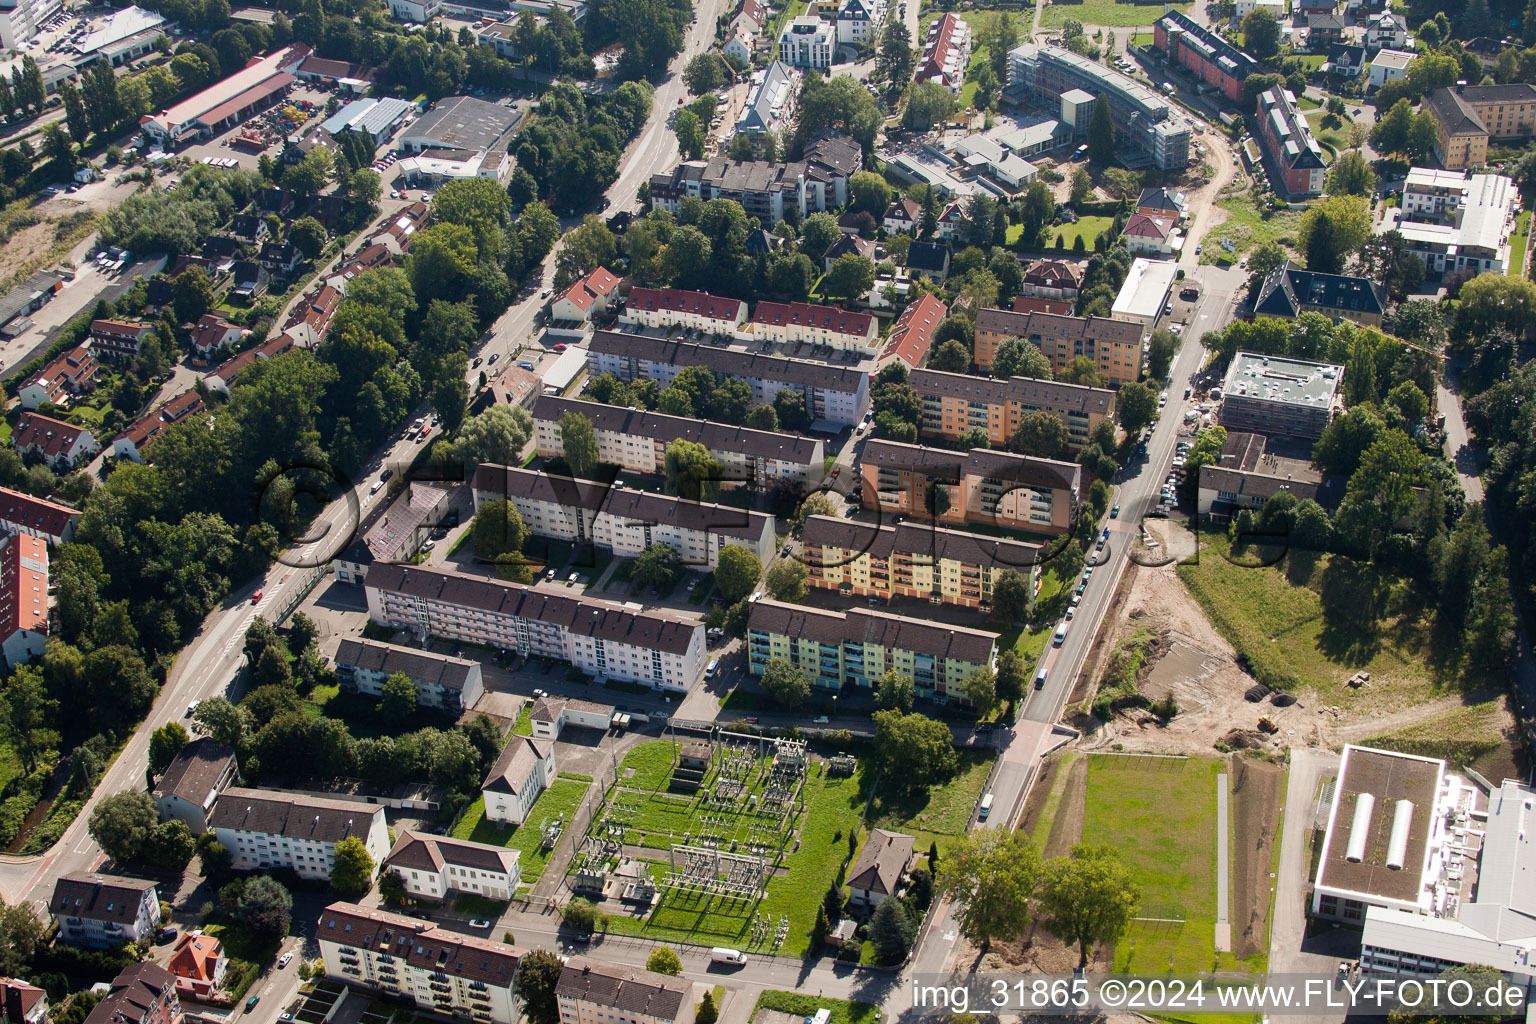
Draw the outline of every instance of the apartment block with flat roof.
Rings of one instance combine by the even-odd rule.
[[[475,471],[473,493],[476,510],[491,501],[508,500],[516,507],[532,534],[582,544],[593,544],[623,557],[634,557],[656,544],[676,551],[684,566],[715,569],[721,549],[730,544],[744,546],[766,564],[777,547],[773,516],[730,506],[698,502],[611,484],[516,467],[482,464]]]
[[[801,538],[809,585],[849,596],[889,601],[893,597],[918,598],[932,603],[989,610],[996,579],[1005,571],[1019,572],[1034,584],[1037,579],[1041,544],[938,528],[912,522],[895,525],[874,525],[832,516],[808,516]]]
[[[1008,337],[1018,337],[1035,345],[1049,358],[1056,374],[1064,373],[1078,355],[1088,357],[1113,386],[1135,381],[1141,376],[1143,325],[1133,321],[1093,316],[1085,317],[1066,316],[1044,313],[1016,313],[1009,310],[987,308],[980,311],[976,317],[975,362],[980,369],[990,370],[998,346]]]
[[[365,587],[370,618],[380,625],[414,630],[417,634],[473,643],[565,661],[595,677],[643,684],[681,694],[701,680],[705,666],[704,628],[697,620],[650,611],[638,611],[588,598],[505,581],[422,566],[384,564],[370,572]]]
[[[761,676],[771,658],[779,658],[802,670],[813,687],[836,690],[846,685],[875,689],[887,671],[894,670],[912,678],[919,697],[965,702],[961,691],[966,678],[977,669],[990,668],[995,660],[997,634],[872,610],[856,608],[843,612],[787,604],[764,598],[753,601],[749,612],[747,646],[749,672]]]
[[[1272,438],[1318,439],[1327,427],[1334,413],[1342,366],[1244,352],[1234,354],[1224,384],[1218,422],[1230,432],[1250,432]]]
[[[1051,535],[1067,532],[1080,495],[1082,469],[1077,464],[984,449],[963,452],[875,439],[865,445],[862,467],[863,506],[950,524],[979,523]]]
[[[921,434],[956,442],[977,426],[987,431],[989,446],[1002,449],[1012,437],[1024,413],[1042,411],[1058,416],[1066,425],[1070,444],[1075,449],[1085,445],[1098,422],[1113,416],[1115,393],[1111,390],[1017,376],[1006,380],[924,369],[912,370],[909,381],[922,400]]]

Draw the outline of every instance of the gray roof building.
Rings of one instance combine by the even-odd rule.
[[[802,360],[651,336],[609,331],[596,331],[587,347],[590,355],[610,354],[631,360],[637,371],[644,362],[662,363],[680,366],[700,365],[720,375],[772,381],[796,388],[821,388],[854,394],[867,384],[868,372],[851,367],[834,365],[819,361]]]
[[[279,793],[236,787],[231,787],[222,795],[209,818],[210,827],[283,836],[292,839],[333,843],[350,836],[366,839],[375,815],[383,815],[383,807],[310,796]]]
[[[858,900],[877,903],[885,897],[894,895],[912,855],[915,843],[912,836],[877,828],[871,830],[863,848],[848,875],[848,886]]]
[[[902,650],[979,665],[990,664],[998,635],[989,632],[871,610],[855,608],[842,612],[783,603],[764,598],[753,602],[749,614],[748,631],[773,634],[835,646],[870,644],[890,650]]]
[[[677,1021],[691,1010],[688,996],[692,984],[680,979],[640,969],[579,956],[570,958],[562,972],[556,988],[557,1002],[577,1008],[583,1003],[620,1013],[620,1019],[629,1020],[640,1017],[664,1021]]]
[[[335,655],[337,667],[346,666],[388,676],[398,672],[406,675],[414,681],[461,692],[473,676],[478,676],[479,664],[475,661],[362,638],[350,639],[341,640]]]
[[[441,99],[429,111],[401,133],[400,140],[402,146],[412,149],[429,149],[473,152],[493,150],[510,135],[520,122],[522,116],[516,109],[466,96],[454,96]]]
[[[666,444],[676,439],[694,441],[713,451],[732,452],[754,458],[772,459],[806,466],[818,460],[818,443],[812,439],[781,434],[725,424],[554,396],[543,396],[535,404],[534,419],[556,423],[569,411],[586,416],[597,430],[649,438]]]

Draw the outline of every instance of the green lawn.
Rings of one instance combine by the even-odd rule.
[[[950,844],[962,837],[994,762],[991,756],[968,751],[961,753],[961,769],[947,786],[911,797],[878,793],[870,805],[867,821],[870,827],[884,828],[915,836],[917,850],[925,852],[931,843],[938,843],[942,855]]]
[[[1130,38],[1130,46],[1138,48],[1147,48],[1155,45],[1155,33],[1148,31],[1139,31],[1132,34]]]
[[[1511,237],[1511,250],[1509,276],[1518,277],[1523,276],[1530,231],[1532,214],[1530,210],[1526,210],[1519,213],[1515,230]]]
[[[876,1024],[880,1019],[880,1012],[875,1005],[864,1002],[815,997],[803,993],[770,990],[762,992],[754,1007],[753,1014],[759,1009],[768,1009],[808,1017],[814,1015],[818,1009],[827,1009],[830,1014],[830,1024]]]
[[[1253,674],[1263,682],[1292,689],[1314,691],[1321,702],[1376,714],[1417,704],[1447,688],[1454,677],[1455,644],[1435,643],[1421,596],[1410,582],[1341,556],[1299,552],[1281,558],[1277,565],[1262,568],[1233,562],[1227,556],[1231,546],[1223,533],[1204,537],[1198,560],[1179,565],[1178,575],[1201,604],[1212,623],[1247,660]],[[1370,687],[1352,690],[1344,682],[1361,668],[1373,674]]]
[[[675,759],[676,744],[668,740],[657,740],[644,743],[632,749],[621,763],[619,781],[626,788],[649,791],[662,790],[670,776]]]
[[[1142,889],[1136,917],[1182,920],[1182,924],[1137,920],[1115,947],[1114,970],[1141,973],[1205,973],[1212,966],[1216,901],[1214,884],[1216,853],[1216,776],[1225,762],[1214,759],[1141,758],[1098,755],[1089,760],[1083,838],[1086,844],[1105,844],[1117,850]],[[1228,956],[1224,969],[1241,964]]]
[[[1521,775],[1508,731],[1510,719],[1505,712],[1503,700],[1494,700],[1452,709],[1415,723],[1400,730],[1368,738],[1361,742],[1373,747],[1446,760],[1456,767],[1470,766],[1489,779],[1515,778]]]
[[[1105,216],[1085,216],[1074,223],[1060,225],[1052,230],[1046,248],[1055,249],[1057,237],[1064,239],[1064,245],[1067,250],[1072,250],[1078,237],[1082,237],[1085,248],[1089,252],[1094,251],[1094,242],[1098,235],[1112,227],[1113,218]]]
[[[525,701],[512,729],[512,734],[518,736],[531,736],[531,720],[532,702]]]
[[[1314,135],[1324,152],[1325,161],[1330,163],[1336,158],[1338,153],[1349,147],[1342,125],[1335,128],[1324,128],[1321,122],[1327,115],[1327,111],[1320,108],[1310,112],[1306,115]]]
[[[452,829],[452,837],[519,850],[522,881],[536,885],[542,875],[550,853],[541,848],[543,825],[563,816],[567,826],[588,789],[587,783],[558,778],[536,800],[525,822],[517,827],[500,826],[485,820],[483,796],[476,799]]]
[[[979,88],[979,82],[977,78],[981,67],[988,59],[988,53],[986,47],[977,47],[974,52],[969,63],[959,97],[959,111],[965,111],[971,109],[974,105],[975,96]]]
[[[1261,242],[1273,240],[1286,247],[1294,248],[1301,217],[1301,212],[1288,210],[1260,211],[1247,193],[1219,199],[1216,205],[1229,213],[1228,218],[1207,234],[1200,259],[1202,263],[1217,264],[1223,258],[1235,260]],[[1228,253],[1221,244],[1222,239],[1230,239],[1234,244],[1234,250]]]
[[[1151,26],[1163,13],[1163,5],[1119,3],[1108,0],[1088,0],[1079,4],[1047,4],[1042,13],[1041,28],[1059,27],[1070,19],[1080,20],[1088,28],[1091,37],[1092,26],[1135,27]],[[1192,4],[1188,3],[1174,3],[1168,5],[1187,14]]]

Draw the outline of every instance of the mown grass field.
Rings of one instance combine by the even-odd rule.
[[[942,857],[950,845],[962,837],[982,792],[993,763],[993,757],[962,751],[960,771],[948,784],[935,790],[909,797],[879,792],[869,808],[868,825],[913,835],[917,852],[926,852],[931,844],[937,843]]]
[[[1061,225],[1053,229],[1046,246],[1048,250],[1055,250],[1057,237],[1064,239],[1063,245],[1068,250],[1073,250],[1077,238],[1082,237],[1086,251],[1091,253],[1094,249],[1094,242],[1097,237],[1112,226],[1113,218],[1102,216],[1086,216],[1073,223]]]
[[[1179,565],[1178,575],[1202,606],[1210,621],[1234,647],[1260,682],[1288,689],[1310,689],[1325,703],[1380,713],[1413,705],[1454,686],[1455,664],[1437,664],[1435,655],[1454,656],[1454,651],[1432,643],[1431,626],[1420,596],[1408,582],[1342,556],[1297,552],[1263,567],[1229,560],[1230,544],[1224,534],[1204,535],[1198,559]],[[1345,684],[1358,669],[1371,672],[1371,686],[1355,690]]]
[[[1212,965],[1216,908],[1215,878],[1216,778],[1224,762],[1218,760],[1100,756],[1089,758],[1082,842],[1107,845],[1117,850],[1142,889],[1137,917],[1182,920],[1182,924],[1138,920],[1115,946],[1115,970],[1141,973],[1205,973]]]

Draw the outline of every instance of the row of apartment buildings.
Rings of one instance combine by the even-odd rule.
[[[633,287],[618,318],[623,323],[658,329],[679,327],[748,342],[805,343],[860,355],[873,355],[878,339],[878,323],[871,314],[849,311],[838,306],[795,302],[759,301],[749,320],[746,301],[689,290]]]
[[[838,210],[846,204],[848,179],[862,168],[862,150],[856,141],[838,133],[827,131],[817,133],[804,147],[801,160],[792,162],[738,161],[720,155],[707,161],[692,161],[679,164],[670,172],[657,173],[650,178],[650,200],[655,208],[677,213],[684,198],[690,196],[707,201],[718,197],[734,200],[769,229],[785,219],[788,211],[802,218],[811,213]]]
[[[580,596],[542,590],[526,585],[422,566],[374,565],[364,582],[370,619],[383,626],[413,630],[422,637],[429,635],[564,661],[595,677],[638,683],[678,693],[689,691],[702,677],[706,663],[704,627],[696,620],[650,611],[636,611]]]
[[[721,467],[721,486],[727,489],[742,486],[769,488],[779,484],[814,490],[822,480],[824,447],[820,440],[572,399],[544,396],[537,401],[533,411],[535,444],[539,455],[546,458],[565,457],[560,421],[569,414],[585,417],[595,429],[600,462],[629,471],[656,475],[665,471],[665,451],[669,444],[678,439],[702,444]]]
[[[790,390],[802,396],[808,418],[848,427],[862,420],[870,405],[868,370],[777,356],[625,332],[596,331],[587,348],[589,372],[593,377],[608,373],[623,380],[650,379],[665,389],[684,367],[704,366],[720,380],[737,377],[751,386],[754,403],[772,405],[780,392]]]
[[[1022,530],[1037,534],[1061,535],[1070,529],[1080,496],[1083,470],[1077,464],[988,449],[974,449],[964,452],[877,439],[866,442],[861,465],[863,507],[869,509],[956,525],[971,523]]]
[[[986,308],[977,313],[974,360],[980,369],[990,370],[999,345],[1008,338],[1020,338],[1038,348],[1050,359],[1054,374],[1064,374],[1079,355],[1092,360],[1097,370],[1115,387],[1138,380],[1143,370],[1144,325],[1134,320],[1092,316],[1086,317]]]
[[[1019,377],[1000,379],[923,369],[910,372],[909,382],[921,399],[920,434],[955,443],[978,426],[987,432],[989,447],[1004,448],[1013,436],[1026,412],[1047,412],[1060,418],[1066,426],[1069,442],[1075,450],[1086,445],[1095,426],[1114,415],[1115,391],[1056,381]]]
[[[745,547],[766,565],[777,546],[773,517],[759,512],[690,500],[626,487],[618,483],[562,476],[546,471],[481,463],[473,478],[473,495],[476,512],[488,502],[507,500],[517,508],[525,525],[534,535],[606,549],[618,556],[632,558],[654,545],[674,549],[684,565],[714,569],[722,549],[730,544]]]
[[[1423,108],[1434,115],[1437,125],[1437,140],[1434,152],[1442,168],[1453,172],[1486,164],[1490,143],[1514,143],[1536,136],[1536,84],[1512,83],[1500,85],[1470,85],[1459,81],[1455,86],[1435,89],[1424,99]]]

